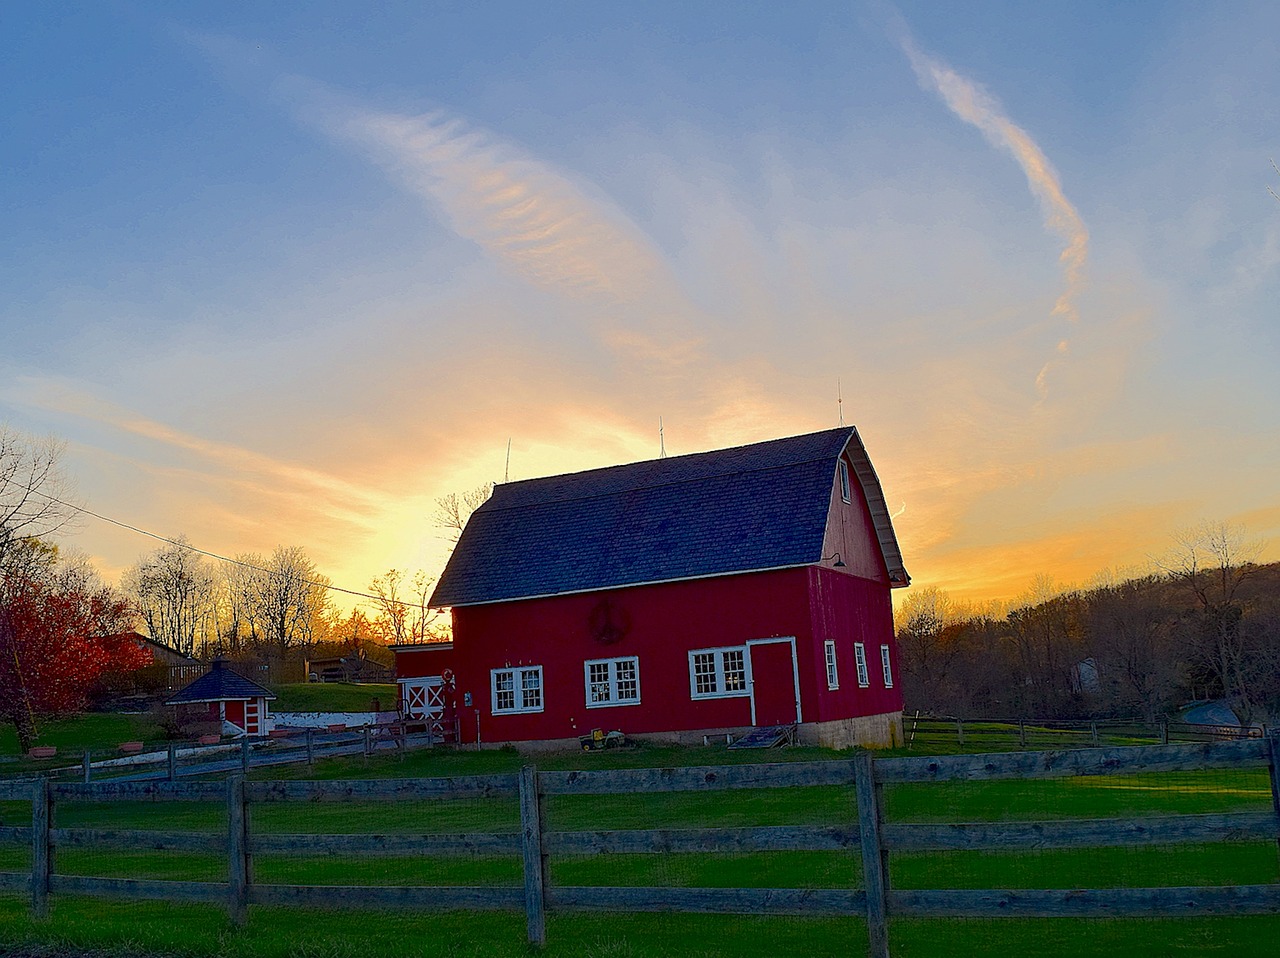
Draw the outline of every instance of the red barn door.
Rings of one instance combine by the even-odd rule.
[[[800,721],[800,712],[794,638],[752,640],[747,643],[750,659],[752,722],[757,726],[790,724]]]

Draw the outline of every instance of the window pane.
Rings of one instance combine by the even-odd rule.
[[[694,665],[695,691],[700,694],[712,694],[718,691],[715,661],[716,657],[714,653],[696,653],[693,657]]]
[[[592,663],[588,666],[589,682],[589,702],[594,703],[601,703],[610,701],[609,664],[605,663]]]
[[[636,701],[639,697],[638,688],[637,659],[622,659],[614,663],[617,693],[618,701]]]
[[[541,708],[541,673],[540,668],[521,670],[522,698],[522,709],[528,709]]]
[[[746,687],[744,656],[743,650],[730,650],[723,653],[724,691],[744,691]]]
[[[510,671],[500,671],[493,673],[495,696],[494,706],[496,711],[506,711],[515,709],[514,679],[514,673]]]

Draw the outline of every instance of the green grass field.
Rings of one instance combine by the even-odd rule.
[[[399,955],[527,955],[522,913],[332,913],[254,906],[247,929],[231,930],[222,909],[204,905],[94,901],[55,896],[52,922],[33,923],[22,894],[0,895],[0,941],[46,947],[104,948],[134,954],[287,958]],[[1270,781],[1265,769],[887,787],[884,812],[890,822],[1002,821],[1260,810],[1271,808]],[[1280,861],[1274,841],[1223,844],[1010,852],[894,853],[890,860],[890,882],[897,888],[1083,888],[1280,883]],[[1102,920],[895,920],[890,932],[892,955],[1113,956],[1275,955],[1280,916],[1257,918]],[[549,916],[547,956],[791,956],[859,955],[865,951],[866,931],[861,920],[732,916],[556,913]],[[545,801],[550,830],[798,824],[850,824],[854,807],[852,789],[837,787],[614,796],[554,796]],[[857,851],[552,857],[550,879],[560,885],[848,888],[862,884]],[[258,804],[250,810],[254,833],[438,833],[519,830],[519,811],[512,797],[443,802]],[[520,885],[522,864],[516,855],[438,858],[260,854],[254,858],[255,880],[268,884]],[[511,751],[459,752],[436,750],[392,756],[331,761],[309,772],[305,767],[257,772],[254,778],[364,778],[460,775],[514,771],[528,760]],[[224,881],[227,865],[220,854],[69,848],[58,852],[57,870],[64,874]],[[226,812],[217,804],[63,802],[56,817],[61,827],[142,828],[222,832]],[[768,760],[812,760],[836,756],[813,748],[747,754],[719,749],[644,748],[600,754],[564,753],[536,757],[539,768],[646,767]],[[29,850],[0,844],[0,871],[29,869]],[[25,824],[28,804],[0,804],[0,825]]]
[[[278,698],[269,704],[271,712],[359,712],[370,711],[373,700],[377,698],[380,710],[395,710],[398,697],[398,690],[396,684],[306,683],[292,683],[273,686],[271,690]]]
[[[163,735],[150,714],[83,713],[66,717],[37,719],[37,745],[51,745],[58,748],[60,758],[70,757],[74,762],[85,749],[114,749],[122,742],[139,740],[155,741]],[[17,757],[19,753],[17,737],[12,724],[0,724],[0,757]]]

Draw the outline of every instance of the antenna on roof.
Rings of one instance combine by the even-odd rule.
[[[506,453],[506,461],[504,471],[504,478],[503,482],[505,483],[509,481],[509,470],[511,450],[511,439],[509,436]]]
[[[838,413],[839,413],[838,422],[839,426],[844,426],[841,386],[839,376],[837,379],[837,391]]]
[[[661,415],[659,421],[660,454],[659,458],[663,459],[666,458],[663,422]]]

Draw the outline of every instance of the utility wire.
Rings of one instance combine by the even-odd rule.
[[[40,491],[21,486],[27,493],[36,495],[80,513],[156,540],[226,563],[270,575],[280,574],[267,568],[199,548],[187,542],[181,542],[93,511],[87,508]],[[347,595],[410,608],[421,608],[422,604],[389,598],[346,588],[315,580],[303,579],[304,584]],[[6,484],[23,485],[11,479],[0,477]]]

